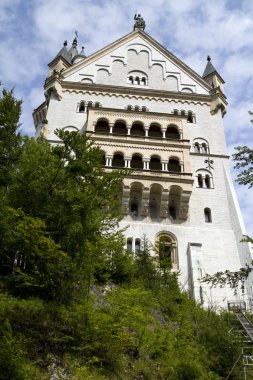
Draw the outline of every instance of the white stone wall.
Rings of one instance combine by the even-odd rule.
[[[182,149],[179,155],[180,160],[185,160],[185,171],[191,171],[194,179],[187,220],[180,220],[172,221],[168,218],[164,218],[160,222],[154,221],[147,217],[137,221],[128,215],[120,223],[120,228],[126,228],[125,235],[134,239],[147,237],[153,245],[157,236],[161,232],[170,232],[175,235],[178,243],[178,249],[180,280],[183,288],[188,291],[190,286],[189,279],[194,283],[196,299],[200,300],[200,285],[203,289],[203,295],[206,306],[215,307],[226,307],[227,299],[235,299],[230,289],[210,289],[207,285],[199,283],[198,274],[213,273],[227,269],[237,270],[252,258],[248,246],[239,242],[244,231],[230,180],[222,116],[220,111],[213,115],[210,114],[210,105],[207,101],[183,100],[164,98],[137,95],[132,92],[121,94],[115,90],[115,94],[95,90],[74,89],[64,90],[62,99],[58,100],[51,94],[47,115],[47,138],[52,141],[58,140],[53,131],[57,128],[73,127],[79,130],[85,130],[87,125],[87,112],[78,112],[78,106],[81,101],[99,102],[103,108],[111,108],[115,111],[125,109],[128,105],[137,106],[146,106],[150,112],[170,114],[175,109],[187,111],[191,110],[196,116],[196,123],[188,123],[184,120],[183,124],[184,138],[190,139],[191,151],[190,155]],[[166,76],[171,73],[178,78],[179,89],[183,86],[194,87],[197,93],[208,93],[183,70],[178,70],[174,63],[169,60],[150,46],[145,46],[138,38],[127,45],[120,46],[108,55],[102,56],[84,68],[80,62],[75,66],[80,69],[75,72],[73,68],[66,81],[79,82],[88,75],[96,82],[127,86],[125,79],[128,72],[136,69],[136,60],[138,57],[138,70],[145,72],[148,76],[148,88],[164,89]],[[213,189],[197,188],[196,172],[201,169],[206,170],[208,157],[213,161],[212,168],[208,169],[213,179]],[[194,139],[205,139],[209,145],[210,155],[194,153],[193,146]],[[124,149],[124,137],[121,142],[125,153],[128,157],[137,152],[138,148],[147,153],[148,147],[144,147],[140,140],[136,146]],[[204,213],[204,208],[210,208],[212,217],[212,223],[205,222]],[[110,154],[116,141],[111,141],[109,136],[107,144]],[[156,145],[150,140],[153,149],[157,146],[157,155],[162,145]],[[190,261],[192,266],[198,261],[199,268],[190,269]],[[168,183],[162,185],[169,189],[172,183],[168,177]],[[103,68],[109,72],[103,71],[97,77],[97,70]],[[131,135],[126,142],[131,145]],[[159,174],[154,182],[159,183]],[[145,181],[146,187],[151,184]],[[154,66],[159,60],[160,64]],[[188,249],[191,242],[192,248]]]

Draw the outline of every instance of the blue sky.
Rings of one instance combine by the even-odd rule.
[[[22,131],[32,136],[34,131],[31,113],[43,100],[43,86],[47,73],[47,65],[61,48],[65,39],[71,46],[75,30],[79,31],[78,47],[85,46],[86,56],[90,54],[131,31],[133,26],[133,17],[136,10],[141,13],[146,22],[146,31],[198,73],[202,76],[206,63],[206,55],[211,54],[213,64],[225,81],[225,92],[229,103],[228,112],[224,120],[229,155],[233,153],[233,147],[237,145],[247,145],[253,148],[253,128],[248,111],[253,109],[253,1],[245,0],[139,0],[62,0],[0,0],[0,79],[5,87],[14,87],[16,96],[23,98]],[[253,191],[241,186],[235,186],[248,233],[253,237]],[[233,179],[237,174],[232,170]]]

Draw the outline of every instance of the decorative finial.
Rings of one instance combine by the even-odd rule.
[[[77,39],[78,37],[78,32],[79,31],[75,30],[75,35]]]
[[[63,45],[66,47],[67,45],[67,40],[65,40]]]
[[[134,26],[134,30],[139,29],[139,30],[143,30],[144,31],[146,25],[144,20],[141,16],[141,14],[136,15],[138,14],[136,13],[134,17],[135,22]]]
[[[72,44],[73,48],[75,46],[77,46],[77,38],[75,37]]]
[[[210,62],[211,60],[211,58],[209,54],[207,57],[207,61]]]

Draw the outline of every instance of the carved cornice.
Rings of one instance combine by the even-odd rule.
[[[136,149],[136,146],[134,145],[119,144],[109,143],[104,143],[96,141],[95,140],[95,144],[101,146],[105,146],[119,148],[125,149],[128,148],[132,149],[130,148]],[[146,146],[139,145],[138,149],[143,150],[149,150],[158,152],[156,147],[150,147],[150,145]],[[179,153],[183,153],[183,150],[171,149],[166,149],[162,148],[158,150],[160,151],[174,153],[174,152]]]
[[[177,92],[169,91],[138,88],[132,88],[121,86],[109,85],[93,84],[74,82],[62,81],[63,91],[71,93],[75,92],[78,93],[89,94],[89,96],[97,95],[104,96],[133,99],[150,100],[168,102],[174,102],[184,104],[184,103],[191,104],[196,104],[205,105],[209,106],[213,96],[209,95],[190,93]]]

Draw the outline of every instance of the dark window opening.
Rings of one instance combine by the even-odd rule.
[[[130,135],[137,136],[145,136],[145,132],[142,125],[137,123],[136,123],[134,124],[133,124],[130,131]]]
[[[128,249],[131,253],[133,251],[132,246],[132,238],[128,238],[127,241],[127,251]]]
[[[149,137],[158,138],[162,138],[162,134],[160,126],[156,125],[151,125],[149,129],[148,134]]]
[[[175,172],[181,172],[181,167],[179,161],[176,159],[170,159],[168,165],[168,171]]]
[[[210,176],[208,175],[206,175],[205,178],[205,187],[207,188],[211,188]]]
[[[205,208],[204,211],[205,222],[207,223],[211,223],[212,222],[211,217],[211,210],[209,208]]]
[[[141,247],[141,243],[140,239],[136,239],[135,242],[135,252],[136,252],[140,251]]]
[[[107,121],[103,120],[99,120],[96,125],[95,128],[95,132],[99,133],[108,134],[110,131],[109,125]]]
[[[203,186],[203,179],[201,174],[199,174],[197,178],[198,178],[198,187],[202,188]]]
[[[113,128],[113,132],[114,134],[123,135],[127,135],[127,130],[126,125],[122,122],[116,122]]]
[[[125,165],[124,158],[122,154],[115,154],[113,157],[112,162],[112,166],[115,167],[119,167],[123,168]]]
[[[192,112],[188,112],[187,121],[187,123],[193,123],[193,116]]]
[[[150,166],[150,170],[154,170],[161,171],[162,169],[162,165],[160,159],[161,158],[155,157],[151,157],[150,163],[149,168]]]
[[[143,169],[143,166],[142,157],[138,155],[133,155],[132,159],[131,160],[131,168],[142,169]]]
[[[131,215],[135,217],[136,216],[138,216],[138,204],[136,203],[131,203],[130,208]]]
[[[79,108],[79,112],[85,112],[85,103],[86,102],[82,101],[81,100]]]
[[[180,135],[177,128],[172,126],[170,127],[168,127],[166,133],[166,138],[171,139],[178,139],[176,140],[180,139]]]
[[[169,215],[172,219],[176,219],[176,208],[173,206],[169,206]]]

